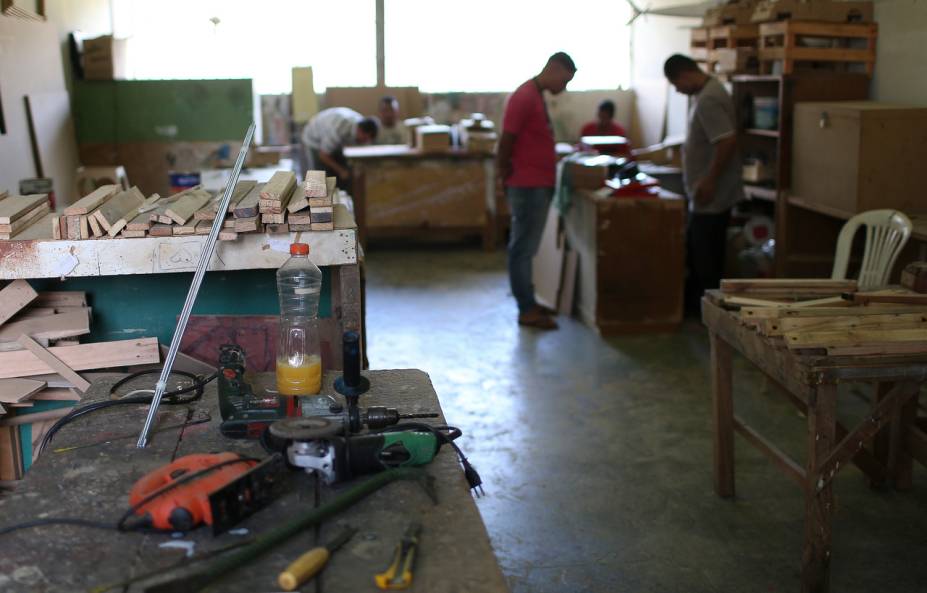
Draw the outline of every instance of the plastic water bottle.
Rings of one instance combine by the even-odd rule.
[[[291,257],[276,273],[280,312],[280,328],[276,367],[277,386],[279,394],[289,396],[308,396],[318,394],[321,388],[322,368],[321,364],[318,321],[318,311],[322,280],[322,272],[309,258],[309,245],[302,243],[293,243],[290,247]]]

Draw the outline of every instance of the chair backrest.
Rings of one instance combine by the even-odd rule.
[[[845,279],[854,237],[860,226],[865,226],[866,238],[862,263],[858,280],[859,290],[870,290],[884,287],[888,282],[889,276],[897,258],[910,237],[912,226],[910,219],[901,212],[889,209],[879,209],[861,213],[848,220],[841,230],[837,243],[832,279]]]

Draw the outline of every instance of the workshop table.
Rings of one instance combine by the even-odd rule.
[[[344,152],[353,172],[354,179],[352,188],[360,241],[363,246],[371,239],[403,239],[428,240],[481,236],[484,248],[491,251],[496,245],[496,189],[494,156],[486,153],[473,153],[458,148],[440,152],[422,152],[405,145],[347,147]]]
[[[372,576],[390,564],[395,546],[411,521],[420,520],[423,525],[412,591],[432,593],[500,593],[508,591],[485,528],[452,447],[445,446],[426,470],[436,478],[438,505],[433,504],[418,483],[398,481],[385,487],[324,523],[319,535],[307,530],[218,581],[212,590],[228,593],[278,592],[277,575],[293,560],[319,542],[327,542],[345,523],[360,530],[331,560],[321,577],[326,593],[376,591]],[[40,517],[76,517],[114,523],[128,507],[128,493],[134,481],[177,456],[228,450],[259,458],[267,455],[256,441],[227,439],[220,434],[215,381],[207,386],[203,399],[192,405],[196,417],[207,411],[212,421],[188,427],[182,433],[177,429],[155,433],[148,449],[137,449],[135,443],[147,406],[120,406],[93,413],[64,427],[13,493],[0,497],[2,527]],[[0,590],[15,592],[73,592],[120,581],[154,570],[164,571],[180,560],[183,552],[158,545],[176,540],[169,534],[124,533],[73,526],[56,525],[13,532],[0,538]],[[387,405],[405,412],[440,412],[440,405],[428,375],[418,370],[369,371],[371,390],[360,398],[360,406]],[[314,506],[314,479],[302,471],[294,471],[282,497],[238,525],[256,535],[287,522],[287,518]],[[246,536],[227,533],[214,538],[208,528],[199,528],[181,539],[196,542],[195,552],[200,553],[242,540]],[[163,406],[159,412],[162,427],[184,421],[189,406]],[[130,433],[134,436],[58,454],[50,449],[85,444]],[[104,399],[109,385],[97,383],[88,399]],[[321,487],[322,503],[346,488]],[[326,373],[323,393],[335,394],[332,388],[335,373]],[[301,590],[315,591],[312,582]]]
[[[833,478],[851,462],[864,472],[874,485],[890,480],[900,491],[911,487],[912,458],[927,464],[927,435],[916,426],[918,390],[927,377],[927,352],[898,355],[829,356],[788,349],[781,338],[760,335],[737,311],[724,310],[720,292],[710,290],[702,300],[702,318],[709,331],[711,354],[714,489],[720,497],[734,497],[734,431],[738,433],[772,460],[782,472],[798,484],[805,497],[804,539],[801,566],[801,592],[822,593],[828,591],[831,547],[831,526],[834,509]],[[792,459],[734,413],[732,375],[732,354],[736,350],[782,388],[778,390],[807,416],[807,459],[804,465]],[[847,429],[836,418],[838,383],[876,383],[876,397],[866,417],[855,428]],[[876,446],[871,451],[863,446],[875,438],[877,446],[887,436],[886,448]]]

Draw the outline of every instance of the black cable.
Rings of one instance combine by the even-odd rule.
[[[79,417],[98,410],[118,405],[143,404],[150,403],[154,395],[140,395],[116,400],[107,400],[91,403],[73,410],[53,424],[45,434],[38,448],[39,453],[43,452],[60,429]],[[203,393],[203,387],[217,377],[218,372],[206,377],[183,371],[172,371],[172,373],[191,379],[194,384],[169,392],[165,392],[163,402],[167,405],[181,405],[191,403],[201,398]],[[149,374],[160,374],[161,370],[153,369],[132,374],[122,379],[113,385],[110,390],[110,395],[114,394],[117,389],[132,379]],[[178,397],[194,391],[192,396],[184,398]]]
[[[478,496],[485,494],[482,487],[482,480],[477,471],[469,461],[460,448],[454,441],[461,436],[462,432],[459,428],[447,425],[439,425],[433,426],[428,424],[413,422],[404,422],[380,430],[381,433],[406,431],[410,430],[430,432],[436,436],[436,446],[438,451],[443,444],[448,444],[454,449],[463,468],[465,476],[470,488]]]

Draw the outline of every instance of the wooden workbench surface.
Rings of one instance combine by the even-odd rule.
[[[442,152],[422,152],[407,145],[372,145],[368,146],[348,147],[344,149],[344,154],[347,159],[367,160],[371,159],[394,158],[422,159],[427,158],[448,158],[493,159],[494,155],[486,153],[472,152],[459,148],[452,148]]]
[[[396,544],[411,520],[422,520],[421,545],[412,592],[494,593],[508,591],[483,524],[452,449],[444,447],[427,471],[436,478],[439,505],[433,505],[417,483],[397,482],[389,485],[324,524],[318,539],[310,529],[215,583],[213,591],[251,593],[277,591],[276,576],[288,563],[320,541],[328,541],[343,523],[359,528],[359,532],[332,559],[322,576],[325,593],[376,591],[372,576],[387,567]],[[13,493],[0,498],[0,526],[46,516],[67,516],[115,523],[127,507],[128,490],[139,477],[169,461],[176,446],[178,457],[194,453],[233,451],[263,457],[265,453],[255,441],[229,440],[219,434],[215,381],[195,406],[197,415],[208,411],[213,421],[187,428],[179,442],[177,429],[155,434],[151,446],[139,451],[134,444],[144,418],[145,406],[126,406],[94,413],[67,426],[59,433],[50,449],[97,441],[105,437],[133,433],[132,437],[64,453],[45,452]],[[0,588],[4,591],[73,592],[120,581],[152,570],[165,569],[182,559],[182,551],[158,546],[174,540],[169,534],[127,533],[61,525],[19,531],[0,538]],[[238,526],[249,529],[249,535],[224,534],[216,538],[204,527],[181,539],[196,542],[196,554],[224,546],[275,527],[297,513],[313,507],[315,481],[303,472],[294,472],[284,496]],[[361,405],[388,405],[407,412],[441,410],[429,376],[418,370],[370,371],[371,391],[361,397]],[[164,407],[160,423],[165,426],[185,420],[186,406]],[[97,384],[86,400],[105,397],[107,384]],[[330,500],[338,491],[322,487],[321,501]],[[323,393],[330,393],[334,374],[327,374]],[[316,591],[312,582],[300,590]]]

